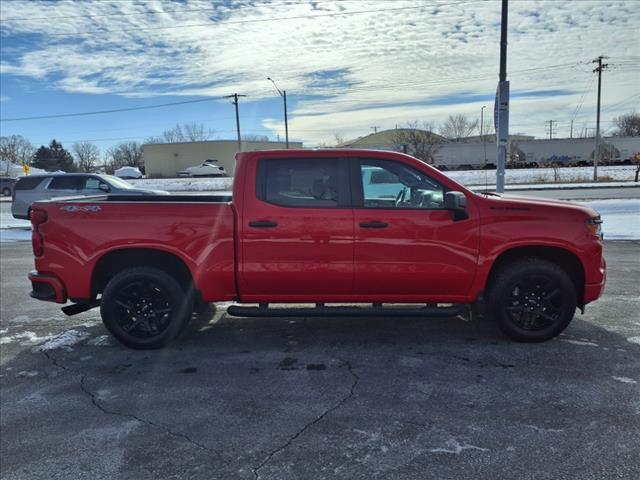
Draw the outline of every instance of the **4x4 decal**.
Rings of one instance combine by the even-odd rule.
[[[96,212],[101,210],[101,207],[96,205],[84,206],[79,206],[69,205],[71,206],[66,206],[60,207],[60,210],[68,212],[76,212],[80,211],[85,212]]]

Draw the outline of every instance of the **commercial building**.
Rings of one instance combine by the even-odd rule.
[[[216,140],[211,141],[188,142],[182,143],[159,143],[145,144],[143,156],[146,176],[158,178],[165,177],[175,177],[177,172],[186,168],[200,164],[209,159],[216,159],[231,177],[235,170],[235,156],[238,150],[237,140]],[[242,151],[286,149],[286,142],[258,141],[242,141]],[[302,148],[302,142],[289,142],[290,148]]]

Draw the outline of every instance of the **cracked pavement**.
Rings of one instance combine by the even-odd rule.
[[[32,266],[30,244],[3,244],[0,248],[0,477],[4,479],[275,479],[497,479],[563,479],[640,478],[640,342],[640,272],[640,242],[606,242],[605,253],[609,266],[609,282],[604,298],[588,307],[584,317],[578,314],[564,336],[539,345],[516,344],[504,339],[488,321],[457,319],[358,318],[234,319],[219,311],[209,317],[194,319],[185,335],[171,348],[159,351],[131,351],[109,339],[95,310],[66,319],[57,306],[29,299],[26,275]]]

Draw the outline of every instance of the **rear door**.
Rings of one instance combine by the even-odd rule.
[[[45,190],[46,192],[47,199],[70,196],[76,196],[82,194],[82,189],[84,187],[87,177],[82,175],[67,175],[61,174],[61,175],[53,175]]]
[[[355,239],[354,262],[355,274],[354,293],[371,301],[418,301],[432,297],[444,298],[465,295],[474,277],[476,267],[479,242],[479,228],[476,214],[472,212],[467,220],[455,220],[451,211],[444,209],[444,196],[446,188],[421,170],[398,160],[374,159],[352,159],[353,192]]]
[[[345,159],[308,157],[301,156],[296,158],[262,158],[247,171],[247,178],[257,178],[255,185],[247,184],[239,229],[241,237],[240,292],[243,299],[258,301],[327,301],[343,298],[351,294],[353,281],[353,216],[350,204],[348,163]]]

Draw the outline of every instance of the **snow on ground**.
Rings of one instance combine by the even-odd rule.
[[[587,202],[574,202],[582,204],[594,209],[601,215],[603,222],[602,229],[605,239],[614,240],[623,240],[640,239],[640,199],[617,199],[613,200],[599,200]]]
[[[505,184],[509,186],[519,184],[542,184],[557,183],[590,182],[593,176],[593,167],[574,167],[570,168],[557,168],[557,180],[552,168],[514,169],[507,169],[505,173]],[[496,170],[472,170],[468,171],[460,171],[442,172],[451,178],[465,185],[483,185],[487,183],[495,185],[496,175]],[[632,165],[622,166],[603,166],[598,168],[598,175],[601,180],[616,181],[634,181],[636,167]]]
[[[41,345],[35,347],[35,351],[47,351],[57,349],[63,349],[69,351],[73,349],[70,347],[84,340],[90,336],[89,332],[80,331],[71,329],[61,333],[49,339]]]
[[[158,189],[177,192],[180,191],[209,191],[230,190],[233,182],[233,177],[218,177],[216,178],[184,178],[162,179],[138,179],[126,180],[137,188]]]
[[[4,229],[0,229],[0,243],[14,242],[19,241],[31,241],[31,231],[26,229],[14,228],[10,229],[6,229],[2,228]]]

